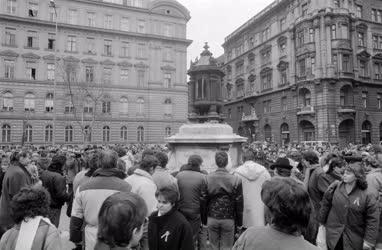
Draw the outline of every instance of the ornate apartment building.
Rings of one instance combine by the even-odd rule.
[[[334,143],[378,143],[382,137],[382,0],[277,0],[244,24],[227,37],[223,45],[225,58],[223,66],[226,74],[224,83],[225,109],[227,120],[239,134],[247,136],[253,140],[267,140],[280,144],[305,141],[328,141]]]
[[[95,143],[131,143],[142,142],[146,143],[163,142],[165,137],[171,135],[186,119],[187,114],[186,53],[191,41],[186,39],[186,28],[190,15],[186,8],[174,0],[55,0],[53,4],[48,0],[0,0],[0,100],[1,108],[0,112],[1,144],[18,144],[22,142],[43,145],[48,145],[54,142],[58,144]],[[55,27],[57,20],[57,34]]]

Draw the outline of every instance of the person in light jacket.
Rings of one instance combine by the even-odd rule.
[[[343,181],[339,182],[333,182],[325,193],[322,201],[318,221],[326,227],[326,239],[329,250],[350,250],[371,249],[375,245],[378,232],[379,219],[380,213],[375,195],[367,191],[367,185],[366,178],[363,167],[360,163],[353,163],[345,167],[345,171],[343,177]]]

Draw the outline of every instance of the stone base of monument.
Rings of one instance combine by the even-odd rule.
[[[229,170],[238,166],[241,162],[242,144],[247,141],[247,138],[239,136],[233,133],[232,127],[227,124],[223,124],[214,122],[207,122],[205,123],[190,123],[182,125],[176,135],[166,138],[166,142],[168,143],[170,150],[168,167],[171,172],[178,171],[181,167],[183,165],[187,163],[189,156],[196,154],[201,156],[203,160],[201,169],[210,172],[214,171],[217,167],[215,163],[215,153],[220,150],[226,151],[229,155],[229,162],[227,168]]]

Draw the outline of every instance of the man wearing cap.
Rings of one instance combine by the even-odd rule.
[[[275,163],[270,166],[270,170],[274,170],[274,174],[275,176],[286,177],[291,177],[293,167],[290,163],[290,161],[286,158],[278,158]]]

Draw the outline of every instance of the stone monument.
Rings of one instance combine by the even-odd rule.
[[[189,122],[181,126],[177,134],[166,139],[170,149],[169,161],[168,166],[170,170],[175,171],[179,169],[182,165],[186,164],[189,156],[195,154],[200,155],[203,160],[202,169],[208,172],[214,171],[217,167],[215,163],[215,153],[219,150],[227,151],[229,155],[229,163],[228,168],[232,168],[240,165],[241,155],[241,144],[247,141],[247,138],[239,136],[233,133],[232,127],[224,122],[224,116],[222,112],[223,102],[221,91],[222,78],[224,77],[224,73],[219,67],[216,59],[212,57],[207,42],[204,47],[204,51],[200,54],[200,58],[191,63],[188,73],[190,77],[188,84],[188,118]]]

